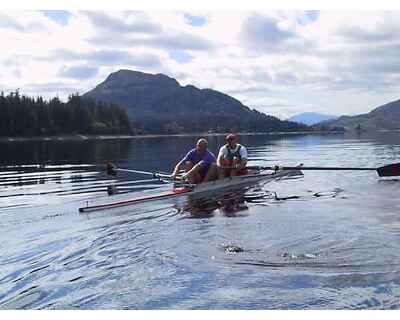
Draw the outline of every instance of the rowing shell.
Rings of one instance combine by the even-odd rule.
[[[278,180],[289,177],[302,175],[302,172],[298,169],[294,170],[286,170],[269,173],[264,172],[226,178],[202,183],[190,188],[186,187],[176,187],[169,191],[149,196],[138,197],[121,201],[117,201],[108,203],[83,207],[79,208],[79,212],[88,212],[92,211],[110,209],[119,207],[132,205],[149,201],[158,200],[186,195],[203,195],[206,193],[213,192],[219,190],[229,190],[241,188],[254,185],[261,182],[265,184],[269,182]]]

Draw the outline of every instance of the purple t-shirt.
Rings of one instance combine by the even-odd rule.
[[[195,148],[191,150],[190,150],[182,160],[183,162],[190,161],[195,165],[201,162],[202,170],[204,172],[206,172],[211,164],[216,161],[214,154],[207,150],[201,155],[197,152],[196,148]]]

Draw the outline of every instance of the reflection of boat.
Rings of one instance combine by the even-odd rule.
[[[187,217],[196,218],[202,218],[214,216],[217,212],[225,216],[233,217],[241,215],[240,212],[247,210],[248,208],[246,204],[245,197],[248,188],[243,188],[233,191],[228,190],[228,191],[218,190],[218,192],[211,195],[207,194],[201,196],[191,197],[190,195],[182,205],[178,204],[177,207],[180,213],[188,214]]]
[[[226,178],[194,185],[186,184],[176,184],[172,190],[152,195],[148,195],[141,197],[106,203],[79,208],[79,212],[86,212],[98,210],[110,209],[123,206],[133,205],[139,203],[155,200],[178,197],[183,195],[194,196],[205,196],[209,193],[214,193],[223,190],[225,191],[238,189],[262,183],[262,184],[290,177],[302,175],[302,172],[298,169],[290,169],[292,170],[264,171],[255,170],[246,175]]]

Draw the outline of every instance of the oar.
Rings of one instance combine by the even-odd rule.
[[[310,167],[299,166],[293,167],[264,166],[260,166],[246,167],[250,169],[267,170],[300,170],[324,170],[328,171],[333,170],[362,170],[377,171],[378,175],[382,177],[400,176],[400,163],[394,163],[396,164],[391,164],[376,168],[366,167],[320,167],[316,166]]]
[[[140,174],[149,175],[161,179],[172,179],[171,175],[164,174],[155,172],[150,172],[137,170],[127,169],[121,169],[116,167],[113,163],[109,162],[107,162],[106,167],[107,174],[115,176],[117,175],[117,171],[127,172]]]

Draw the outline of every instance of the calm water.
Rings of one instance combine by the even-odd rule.
[[[111,181],[104,173],[102,166],[106,160],[113,160],[119,167],[150,171],[170,171],[174,163],[193,145],[195,138],[171,137],[122,140],[69,142],[62,141],[0,143],[0,308],[5,309],[398,309],[400,305],[400,181],[396,179],[382,180],[373,172],[304,171],[304,178],[271,183],[245,194],[231,194],[226,198],[214,198],[194,203],[185,198],[164,200],[128,207],[85,214],[78,213],[78,207],[94,202],[111,200],[104,190]],[[400,134],[382,134],[375,136],[248,136],[241,139],[248,147],[251,164],[284,165],[377,166],[400,161]],[[141,195],[161,185],[154,182],[135,183],[131,181],[150,177],[124,173],[114,180],[120,192],[114,199],[127,198],[125,192],[134,191]],[[222,138],[210,138],[210,147],[215,153],[222,142]],[[241,247],[242,252],[228,252],[227,246]],[[275,200],[273,192],[288,200]],[[169,189],[169,185],[162,185],[161,190]]]

